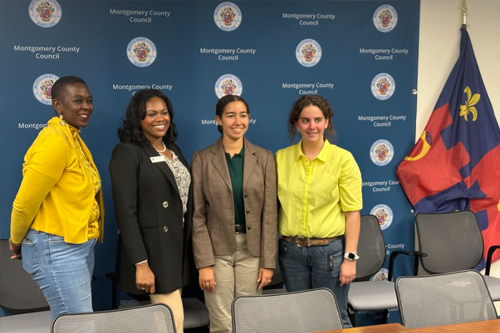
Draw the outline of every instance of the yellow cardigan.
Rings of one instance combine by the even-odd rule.
[[[79,131],[64,124],[59,118],[55,117],[48,121],[48,126],[42,130],[25,155],[25,162],[23,166],[23,180],[14,202],[11,218],[11,238],[13,242],[20,243],[30,228],[63,237],[66,243],[82,244],[88,240],[88,231],[90,214],[95,200],[99,203],[100,215],[98,219],[99,231],[99,242],[103,241],[104,210],[102,189],[94,196],[94,181],[91,175],[86,173],[83,163],[78,157],[75,145],[74,138],[78,139],[85,155],[93,167],[97,170],[90,152],[79,135]]]

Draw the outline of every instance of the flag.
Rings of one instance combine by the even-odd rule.
[[[461,28],[460,56],[449,77],[427,124],[417,143],[397,168],[396,174],[405,193],[417,212],[425,213],[448,212],[471,210],[476,214],[485,243],[485,249],[500,242],[500,131],[475,58],[470,38],[466,30]],[[500,258],[500,251],[496,251],[493,262]],[[484,259],[480,266],[484,267]]]

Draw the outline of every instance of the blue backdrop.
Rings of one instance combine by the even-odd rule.
[[[363,178],[364,213],[378,215],[387,245],[387,254],[396,249],[412,250],[414,238],[411,208],[395,176],[396,167],[413,145],[415,134],[419,15],[420,0],[378,1],[129,1],[42,1],[0,0],[0,107],[2,118],[0,125],[0,238],[9,237],[11,207],[22,178],[21,172],[24,155],[41,128],[54,113],[50,103],[43,95],[44,84],[56,77],[75,74],[85,79],[94,97],[95,111],[88,127],[82,131],[82,137],[89,147],[101,174],[106,206],[105,242],[97,246],[94,288],[94,305],[96,310],[109,309],[111,284],[103,275],[114,270],[117,236],[108,170],[111,151],[118,141],[116,131],[127,104],[134,92],[143,87],[159,88],[172,100],[179,135],[178,144],[189,161],[193,152],[215,142],[219,134],[213,122],[218,95],[232,90],[246,99],[250,105],[252,124],[247,134],[249,140],[274,152],[292,143],[287,137],[287,118],[292,102],[304,94],[316,93],[325,96],[335,109],[334,123],[338,136],[336,144],[351,151],[360,166]],[[396,275],[410,271],[411,261],[403,258],[398,260]],[[379,314],[369,313],[364,317],[367,322],[378,318]],[[383,269],[375,278],[384,278],[386,273]]]

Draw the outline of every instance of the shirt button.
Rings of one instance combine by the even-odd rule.
[[[167,208],[169,205],[170,204],[166,201],[164,201],[162,205],[163,205],[164,208]]]
[[[166,226],[164,226],[163,229],[165,233],[168,232],[168,227]]]
[[[246,213],[250,213],[250,210],[248,209],[246,209]]]

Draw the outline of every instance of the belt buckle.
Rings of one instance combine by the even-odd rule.
[[[310,242],[310,238],[301,236],[296,236],[295,239],[295,243],[297,246],[298,247],[309,247],[311,246]],[[299,240],[305,240],[307,241],[307,245],[304,246],[299,244]]]

